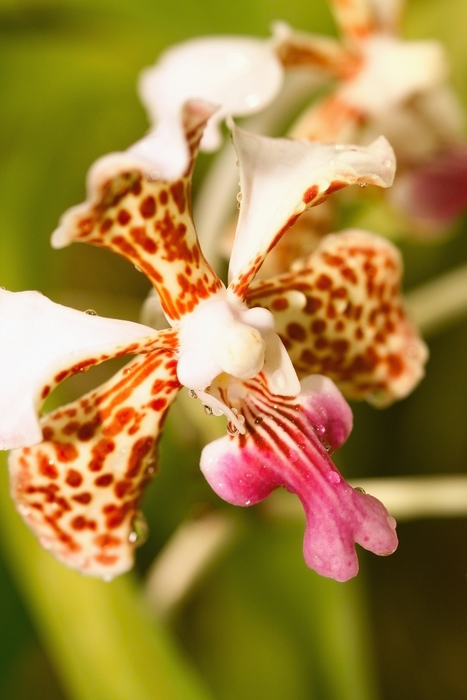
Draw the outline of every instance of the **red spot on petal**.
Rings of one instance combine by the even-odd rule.
[[[69,469],[66,476],[65,480],[68,485],[72,487],[79,487],[83,480],[83,476],[77,470]]]

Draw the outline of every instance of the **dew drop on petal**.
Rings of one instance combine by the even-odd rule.
[[[138,547],[145,543],[148,537],[148,526],[145,517],[139,510],[134,517],[131,525],[132,529],[128,537],[129,542],[134,545]]]
[[[359,183],[360,188],[364,188],[368,187],[368,183],[364,182],[360,182],[362,183]]]
[[[333,470],[330,470],[327,475],[328,480],[331,484],[335,484],[336,485],[340,483],[341,479],[341,478],[338,472]]]
[[[275,388],[280,391],[281,390],[285,390],[287,386],[286,378],[284,372],[281,370],[277,370],[273,373],[272,377],[272,381],[274,385]]]
[[[364,494],[366,494],[366,491],[361,487],[355,487],[354,490],[359,493]]]
[[[95,310],[91,309],[86,309],[84,313],[91,316],[97,316],[97,312]]]
[[[318,425],[317,425],[315,429],[318,434],[323,436],[326,430],[324,425],[320,424]]]
[[[204,411],[206,415],[213,415],[213,410],[210,406],[204,405]]]
[[[196,392],[194,390],[190,389],[188,393],[190,398],[195,399],[197,399],[198,398]]]

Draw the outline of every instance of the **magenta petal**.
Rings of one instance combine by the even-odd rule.
[[[457,144],[440,152],[428,162],[400,177],[396,184],[393,194],[393,201],[411,216],[419,219],[430,225],[436,226],[450,223],[464,211],[467,206],[467,144]]]
[[[329,379],[316,375],[303,381],[301,395],[292,399],[270,395],[260,379],[245,383],[247,390],[240,407],[245,419],[246,435],[227,436],[207,445],[202,453],[201,468],[206,478],[216,493],[230,503],[246,506],[259,502],[280,486],[297,495],[303,504],[306,516],[306,528],[304,540],[304,557],[308,566],[324,576],[344,582],[358,573],[358,561],[354,546],[355,542],[376,554],[385,555],[393,552],[397,546],[395,523],[381,503],[372,497],[354,490],[343,479],[327,453],[341,445],[346,438],[351,426],[350,409],[335,386]]]

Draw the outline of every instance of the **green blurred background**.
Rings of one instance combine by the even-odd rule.
[[[162,628],[161,635],[203,677],[211,697],[221,700],[377,700],[465,700],[467,696],[467,523],[465,519],[421,520],[399,524],[400,547],[396,554],[384,560],[360,551],[362,571],[358,579],[346,585],[320,579],[306,568],[301,559],[302,525],[268,518],[260,507],[238,513],[211,494],[198,471],[199,444],[195,433],[182,432],[174,416],[162,441],[161,471],[143,504],[152,534],[139,552],[136,576],[127,577],[128,590],[118,583],[92,588],[86,580],[48,561],[2,498],[0,580],[0,698],[7,700],[120,699],[169,698],[148,675],[146,694],[138,687],[138,662],[147,670],[158,650],[149,637],[160,626],[142,613],[150,632],[131,607],[139,595],[141,581],[154,557],[181,521],[211,508],[220,508],[236,519],[237,537],[176,616]],[[196,35],[219,33],[249,33],[267,36],[270,22],[278,18],[309,31],[335,33],[325,0],[237,0],[233,3],[142,0],[0,0],[0,284],[10,290],[38,289],[55,300],[101,314],[136,319],[149,284],[131,265],[105,251],[80,245],[53,252],[48,239],[64,209],[84,199],[85,172],[97,156],[127,147],[144,133],[148,124],[135,92],[136,76],[168,45]],[[409,399],[383,412],[355,405],[355,430],[337,461],[347,477],[464,473],[467,460],[467,323],[462,322],[429,339],[431,355],[426,380]],[[409,0],[404,27],[406,37],[439,37],[445,44],[453,65],[452,80],[464,104],[467,100],[467,6],[463,0]],[[403,243],[407,289],[467,260],[467,232],[465,219],[442,241]],[[117,637],[96,646],[95,631],[115,614]],[[116,648],[128,666],[129,686],[119,688]],[[106,618],[99,603],[112,595],[116,603]],[[95,659],[111,659],[96,672],[83,648]],[[182,688],[172,697],[189,698]],[[71,668],[74,656],[82,678]]]

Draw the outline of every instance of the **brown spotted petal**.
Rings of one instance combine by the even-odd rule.
[[[14,450],[9,457],[12,496],[19,511],[42,545],[67,565],[89,575],[110,578],[132,568],[135,547],[140,543],[144,522],[139,512],[139,505],[145,488],[151,480],[156,468],[156,446],[166,412],[180,385],[176,377],[176,364],[171,351],[162,349],[135,359],[105,384],[80,399],[45,416],[42,421],[43,442],[35,446]]]
[[[395,157],[391,147],[383,136],[368,146],[325,144],[279,138],[270,138],[247,132],[233,126],[233,140],[239,157],[240,171],[241,201],[240,214],[229,266],[229,291],[243,300],[249,284],[261,266],[267,254],[305,210],[323,201],[335,191],[352,184],[390,186],[393,182],[395,170]]]
[[[277,331],[287,348],[298,374],[302,376],[314,373],[324,374],[332,378],[347,397],[367,400],[380,407],[386,406],[410,393],[423,376],[428,350],[407,317],[400,292],[402,266],[401,257],[397,249],[387,241],[369,233],[357,230],[348,230],[325,238],[315,252],[293,270],[268,281],[258,281],[251,286],[248,295],[248,304],[265,307],[274,313]]]
[[[74,241],[90,243],[123,255],[147,275],[159,295],[164,312],[173,325],[177,325],[182,316],[192,311],[197,304],[221,288],[222,284],[202,255],[191,214],[191,173],[203,129],[214,109],[203,103],[189,103],[185,109],[185,132],[191,155],[189,169],[174,181],[164,179],[163,164],[157,161],[157,152],[151,151],[151,160],[145,160],[140,151],[110,154],[98,160],[88,173],[88,199],[82,204],[72,208],[64,214],[52,238],[53,247],[60,248]]]
[[[329,4],[344,37],[350,41],[358,41],[377,31],[393,33],[398,29],[400,21],[401,0],[329,0]]]
[[[295,30],[282,22],[276,22],[273,28],[276,52],[285,69],[302,68],[316,72],[316,76],[339,78],[347,77],[355,71],[359,64],[359,58],[351,51],[336,39],[321,35],[307,33]]]
[[[38,412],[43,402],[57,384],[78,371],[83,371],[110,358],[148,351],[159,338],[153,329],[136,323],[100,317],[71,309],[53,302],[38,292],[28,291],[15,293],[0,289],[0,449],[10,449],[39,442],[42,438],[38,417]]]

